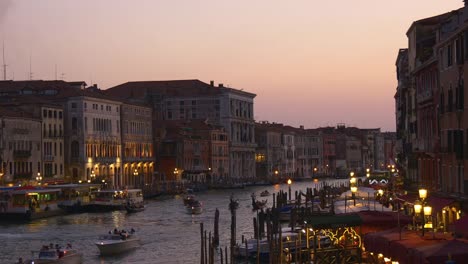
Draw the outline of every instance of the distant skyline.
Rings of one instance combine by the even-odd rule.
[[[406,32],[413,21],[462,8],[463,0],[403,0],[381,1],[372,0],[334,1],[301,0],[293,1],[262,0],[250,1],[204,0],[200,1],[142,0],[87,0],[73,1],[51,0],[0,0],[0,46],[4,41],[7,70],[7,79],[21,80],[30,79],[30,66],[33,79],[76,81],[85,81],[90,85],[95,84],[104,89],[129,81],[196,79],[209,83],[210,81],[257,94],[254,115],[256,121],[270,121],[298,127],[312,128],[335,125],[340,123],[361,128],[380,128],[384,131],[395,131],[394,96],[397,87],[395,63],[399,48],[408,48]],[[3,65],[2,56],[0,78],[3,79]]]

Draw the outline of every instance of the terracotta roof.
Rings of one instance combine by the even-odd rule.
[[[39,96],[45,100],[54,99],[63,99],[71,97],[76,97],[83,96],[111,100],[116,100],[116,98],[111,97],[103,93],[94,92],[94,91],[80,89],[71,84],[78,82],[69,83],[61,80],[44,81],[46,80],[18,81],[13,81],[0,81],[0,93],[3,96],[19,96],[30,95]]]
[[[257,95],[245,91],[227,87],[208,84],[196,79],[191,79],[187,80],[177,80],[155,81],[150,81],[128,82],[105,90],[107,94],[120,98],[133,98],[144,99],[149,94],[161,94],[167,96],[189,97],[198,96],[203,96],[218,95],[224,92],[240,93],[249,96],[254,97]]]

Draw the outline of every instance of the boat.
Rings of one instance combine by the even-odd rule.
[[[130,203],[137,204],[143,203],[143,194],[141,189],[126,189],[124,190],[100,190],[92,193],[92,200],[89,205],[90,212],[91,211],[99,212],[106,211],[121,210],[125,209],[126,204],[130,202]]]
[[[263,190],[265,191],[261,192],[260,196],[262,197],[266,197],[271,195],[268,190]]]
[[[143,203],[137,204],[135,204],[128,202],[125,207],[127,213],[134,213],[144,211],[146,209],[144,204]]]
[[[133,228],[131,232],[127,232],[124,230],[121,231],[115,230],[109,234],[98,237],[100,238],[95,243],[99,250],[101,255],[115,255],[123,253],[136,248],[140,247],[140,239],[134,235],[134,231]]]
[[[234,254],[238,257],[245,258],[249,258],[256,257],[257,251],[261,260],[265,261],[269,260],[269,253],[270,249],[269,242],[266,238],[258,240],[253,238],[245,240],[244,244],[236,246]],[[299,233],[301,230],[296,229],[292,231],[290,227],[286,227],[282,229],[282,245],[283,249],[288,249],[290,253],[294,253],[297,248],[296,242],[299,238]],[[331,239],[327,236],[321,235],[323,236],[318,236],[318,246],[323,247],[328,247],[332,245]],[[300,248],[304,249],[307,248],[307,241],[305,238],[305,233],[300,241],[301,241]],[[310,237],[309,243],[309,247],[312,248],[314,247],[314,242],[313,237]]]
[[[66,248],[63,249],[57,245],[43,246],[40,251],[32,251],[33,257],[31,260],[28,260],[24,263],[31,264],[52,264],[56,263],[65,264],[81,264],[83,260],[83,254],[78,252],[77,250],[72,249],[69,243]]]
[[[259,210],[263,209],[266,205],[267,204],[267,200],[265,200],[259,201],[254,199],[256,198],[252,197],[252,206],[253,210]]]
[[[184,205],[187,206],[192,203],[195,199],[195,196],[191,194],[188,194],[184,196],[183,201]]]
[[[58,201],[58,207],[67,213],[78,213],[85,212],[90,204],[91,200],[91,193],[98,190],[101,185],[99,184],[64,184],[60,185],[48,185],[47,188],[57,188],[61,189]]]
[[[203,212],[203,208],[202,203],[196,200],[194,200],[191,204],[186,207],[190,215],[191,214],[201,214]]]
[[[25,186],[21,187],[15,187],[4,191],[3,195],[4,199],[2,201],[0,213],[0,220],[20,220],[25,221],[59,215],[64,213],[58,208],[58,197],[61,190],[57,188],[48,189],[32,186]]]

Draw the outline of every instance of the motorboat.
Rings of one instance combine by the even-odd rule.
[[[126,252],[133,249],[140,247],[140,239],[134,235],[133,231],[129,233],[124,231],[125,230],[119,231],[115,230],[109,234],[98,237],[100,238],[95,243],[99,250],[101,255],[115,255]]]
[[[190,205],[194,200],[195,202],[195,196],[191,194],[188,194],[184,196],[183,201],[184,205],[186,206]]]
[[[57,245],[43,246],[40,251],[33,251],[33,258],[30,260],[28,260],[24,263],[31,264],[53,264],[57,263],[64,264],[82,264],[83,254],[78,252],[77,250],[72,249],[69,243],[65,249],[63,249]]]
[[[191,214],[201,214],[203,212],[203,208],[202,203],[196,200],[195,200],[190,204],[186,206],[188,207],[186,207],[190,215]]]
[[[262,197],[266,197],[271,195],[268,190],[265,190],[261,192],[260,196]]]

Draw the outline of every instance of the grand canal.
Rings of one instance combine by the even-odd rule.
[[[104,213],[87,213],[61,216],[38,220],[23,224],[0,224],[0,233],[1,245],[0,250],[0,263],[15,263],[20,256],[27,260],[31,255],[31,250],[38,250],[43,245],[51,243],[65,245],[70,242],[74,248],[82,252],[84,256],[84,263],[199,263],[200,255],[200,223],[204,223],[205,230],[214,231],[214,218],[216,207],[220,212],[220,244],[222,248],[229,245],[231,217],[228,208],[229,198],[232,192],[235,198],[239,200],[240,205],[237,211],[237,239],[240,240],[242,235],[249,237],[253,236],[252,218],[256,215],[252,210],[250,194],[254,191],[258,196],[262,190],[267,190],[271,193],[281,190],[287,191],[289,187],[285,184],[280,185],[250,187],[234,190],[212,190],[196,194],[198,199],[204,204],[204,212],[199,215],[191,215],[187,213],[182,200],[182,195],[167,196],[147,201],[147,210],[134,214],[128,214],[124,211],[120,211]],[[142,247],[126,254],[113,257],[100,257],[98,250],[94,243],[100,234],[104,234],[115,228],[124,229],[135,229],[142,242]],[[292,183],[292,192],[316,186],[310,181]],[[272,195],[267,200],[271,206]]]

